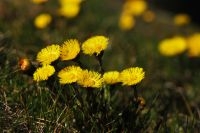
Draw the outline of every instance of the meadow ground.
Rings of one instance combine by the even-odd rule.
[[[107,0],[85,0],[80,3],[68,13],[60,9],[63,5],[57,1],[44,1],[40,4],[36,4],[34,1],[20,0],[16,1],[0,0],[0,132],[105,132],[176,132],[181,133],[187,132],[196,133],[200,132],[200,82],[199,84],[200,74],[199,66],[200,62],[200,44],[196,43],[191,50],[189,46],[184,47],[185,49],[176,53],[176,49],[179,49],[180,42],[176,40],[175,43],[164,50],[164,55],[159,50],[160,42],[165,39],[169,39],[178,36],[187,44],[190,36],[199,35],[200,31],[199,26],[191,21],[187,22],[174,23],[174,14],[158,9],[150,3],[146,3],[145,11],[138,15],[132,16],[134,23],[129,18],[125,20],[125,24],[119,27],[119,20],[124,8],[125,1]],[[47,80],[38,82],[34,80],[32,70],[23,71],[19,64],[20,59],[28,58],[35,68],[41,65],[36,60],[37,55],[40,50],[52,44],[56,44],[60,45],[65,41],[69,39],[77,39],[82,43],[89,38],[96,35],[100,35],[109,38],[109,44],[107,49],[103,53],[102,57],[98,56],[88,56],[80,51],[79,62],[84,69],[98,71],[102,74],[108,71],[115,70],[120,72],[127,68],[134,67],[138,67],[143,68],[145,75],[144,79],[136,85],[124,86],[119,83],[112,85],[104,85],[100,87],[85,88],[75,83],[71,84],[60,84],[57,76],[58,70],[75,63],[72,61],[57,61],[55,74]],[[42,13],[47,13],[51,18],[47,25],[43,24],[46,20],[41,20],[38,25],[34,23],[36,17]],[[200,37],[194,41],[199,43]],[[172,52],[173,55],[165,54]],[[194,55],[193,51],[197,51]]]

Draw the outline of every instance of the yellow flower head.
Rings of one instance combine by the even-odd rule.
[[[49,0],[30,0],[35,4],[41,4],[47,2]]]
[[[60,55],[60,46],[58,45],[52,44],[54,45],[47,46],[47,47],[42,49],[37,55],[37,61],[44,65],[47,64],[49,64],[54,61],[58,59]]]
[[[73,18],[77,16],[80,10],[80,6],[76,4],[66,4],[68,5],[61,6],[59,10],[58,9],[58,13],[62,16],[66,17],[67,18]]]
[[[82,45],[82,49],[84,54],[88,54],[91,55],[96,53],[97,55],[101,53],[100,52],[106,49],[108,44],[108,38],[107,38],[103,36],[95,36],[93,37],[92,37],[85,41]]]
[[[200,33],[198,33],[191,35],[190,38],[189,36],[187,40],[188,48],[188,52],[189,56],[194,57],[199,57],[200,55]]]
[[[145,75],[145,71],[144,73],[143,68],[135,67],[131,67],[133,68],[129,68],[124,70],[120,73],[120,79],[123,85],[127,85],[129,86],[138,84],[144,77]]]
[[[45,65],[41,67],[36,69],[36,70],[33,75],[33,79],[38,82],[41,81],[46,80],[51,76],[54,74],[55,70],[53,66],[49,65]]]
[[[175,16],[174,17],[174,24],[178,26],[181,26],[186,25],[190,23],[190,17],[186,14],[179,14]]]
[[[129,14],[125,13],[121,13],[123,14],[121,15],[119,21],[119,25],[120,29],[124,30],[128,30],[132,29],[135,25],[135,20],[133,16]]]
[[[123,11],[124,11],[132,15],[137,16],[141,15],[146,9],[147,7],[147,3],[143,0],[129,0],[128,2],[127,0],[123,6]]]
[[[44,13],[39,15],[35,18],[34,23],[34,24],[37,28],[42,29],[47,27],[50,23],[52,19],[51,15],[47,14],[48,13]]]
[[[79,4],[83,1],[81,0],[59,0],[59,3],[63,6],[70,4],[78,5]]]
[[[101,76],[102,75],[97,72],[85,70],[83,70],[80,78],[77,82],[78,84],[84,87],[87,87],[98,88],[102,87],[103,80],[102,80]]]
[[[61,53],[60,54],[61,60],[69,60],[73,59],[79,54],[80,50],[80,46],[79,42],[75,39],[71,39],[65,42],[64,43],[61,47],[60,50]]]
[[[178,54],[183,53],[187,48],[187,46],[185,38],[178,36],[168,39],[165,39],[163,40],[159,43],[159,47],[158,48],[160,53],[165,56],[174,56]]]
[[[59,82],[62,84],[69,84],[77,81],[80,77],[82,70],[80,67],[76,66],[71,66],[67,67],[63,69],[58,73],[58,77],[60,78]]]
[[[117,71],[108,71],[110,72],[105,72],[103,75],[103,81],[107,84],[114,84],[118,82],[119,82],[119,72]]]

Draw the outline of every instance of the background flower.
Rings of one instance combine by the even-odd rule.
[[[42,13],[44,14],[40,14],[35,18],[34,23],[34,24],[37,28],[41,29],[45,28],[51,23],[52,19],[51,15],[46,13]]]

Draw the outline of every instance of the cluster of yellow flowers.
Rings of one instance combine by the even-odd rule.
[[[55,44],[53,44],[42,49],[37,55],[37,60],[41,65],[41,67],[37,68],[33,75],[33,79],[38,82],[39,81],[46,80],[56,72],[55,68],[54,67],[53,62],[59,59],[62,61],[67,60],[72,60],[76,61],[76,57],[79,55],[80,51],[90,56],[93,55],[97,56],[103,51],[106,49],[109,43],[109,39],[107,37],[103,36],[95,36],[88,39],[80,45],[79,41],[75,39],[70,39],[65,42],[61,45]],[[82,70],[81,66],[71,65],[60,70],[57,74],[58,75],[60,84],[67,84],[76,83],[81,86],[84,87],[100,88],[104,86],[106,84],[111,84],[122,83],[122,85],[135,85],[139,83],[144,77],[145,75],[145,71],[144,73],[143,68],[135,67],[128,68],[120,72],[116,71],[110,71],[102,73],[91,70],[83,69]]]
[[[148,6],[146,1],[144,0],[126,0],[124,4],[123,3],[122,12],[119,19],[119,27],[123,30],[128,30],[132,29],[135,25],[135,17],[143,15],[143,17],[144,21],[149,22],[153,21],[155,17],[155,15],[152,11],[148,10],[147,11],[147,6]]]
[[[73,18],[77,16],[80,10],[80,5],[82,1],[83,0],[59,0],[60,8],[58,10],[58,14],[67,18]],[[43,29],[47,27],[51,22],[52,20],[52,16],[48,13],[43,13],[39,14],[34,20],[34,24],[36,28],[37,27],[39,29]],[[37,4],[41,4],[46,2],[49,0],[30,0],[34,3]]]
[[[196,33],[187,37],[177,36],[170,38],[165,39],[160,42],[158,48],[160,53],[165,56],[174,56],[183,53],[187,51],[188,56],[193,57],[200,57],[200,33]]]

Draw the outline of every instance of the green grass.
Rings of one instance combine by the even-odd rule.
[[[112,0],[108,1],[89,0],[82,2],[81,12],[76,18],[71,20],[60,17],[56,14],[57,3],[52,1],[40,6],[34,5],[25,0],[16,1],[14,2],[3,0],[0,3],[0,7],[8,7],[6,8],[0,8],[0,132],[103,132],[192,132],[196,133],[200,131],[199,94],[199,85],[200,72],[198,66],[200,58],[191,59],[184,55],[171,58],[161,56],[158,52],[157,47],[160,40],[166,37],[177,34],[188,35],[199,30],[199,26],[191,24],[182,28],[173,26],[171,22],[172,18],[171,14],[163,12],[151,7],[157,15],[156,20],[151,24],[143,22],[141,18],[137,18],[136,23],[136,27],[132,30],[124,32],[119,29],[117,23],[121,8],[121,2]],[[76,38],[82,42],[89,37],[94,35],[104,35],[109,37],[111,46],[105,52],[103,58],[103,68],[106,70],[122,70],[127,67],[138,66],[143,67],[146,73],[145,79],[137,86],[138,95],[146,100],[146,104],[142,107],[135,94],[134,89],[126,87],[116,86],[108,88],[104,90],[89,90],[81,88],[77,89],[72,85],[61,86],[56,81],[50,84],[47,82],[37,83],[33,81],[32,77],[18,70],[18,59],[25,56],[34,62],[38,51],[42,48],[53,43],[61,43],[66,40],[72,38]],[[43,30],[36,29],[33,24],[33,20],[37,14],[44,11],[53,15],[53,22],[50,26]],[[84,57],[80,60],[86,64],[88,68],[94,68],[96,65],[90,57]]]

